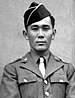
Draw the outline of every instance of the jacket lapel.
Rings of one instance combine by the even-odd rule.
[[[62,67],[64,65],[59,61],[61,60],[55,60],[54,56],[53,55],[52,53],[51,56],[49,60],[49,62],[46,69],[45,79],[50,75]]]
[[[21,63],[22,63],[20,67],[23,68],[24,68],[36,74],[42,78],[43,78],[40,71],[39,70],[37,65],[34,60],[31,56],[30,53],[27,53],[25,57],[22,58]]]
[[[40,71],[39,70],[37,65],[34,60],[31,56],[30,53],[27,53],[26,56],[23,57],[21,61],[22,64],[19,66],[22,68],[24,68],[34,73],[42,78],[43,78],[43,77]],[[46,73],[44,79],[45,79],[50,75],[52,74],[63,66],[65,66],[59,61],[61,60],[55,60],[55,59],[53,54],[51,54],[48,65],[47,64]]]

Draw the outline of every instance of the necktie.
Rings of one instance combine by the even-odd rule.
[[[43,78],[45,75],[45,69],[44,58],[42,57],[40,57],[39,66],[39,70],[41,71]]]

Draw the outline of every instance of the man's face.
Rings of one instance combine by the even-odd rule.
[[[52,27],[50,17],[49,16],[45,18],[40,21],[34,23],[29,26],[28,25],[27,32],[27,37],[28,37],[31,49],[32,49],[37,52],[44,52],[48,50],[50,46],[52,38],[54,35],[53,31],[54,31]]]

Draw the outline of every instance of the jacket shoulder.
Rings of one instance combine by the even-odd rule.
[[[21,63],[22,62],[28,61],[26,59],[28,54],[30,53],[28,53],[23,56],[18,58],[4,66],[8,67],[6,66],[18,67]]]
[[[55,61],[58,62],[65,64],[69,64],[69,63],[56,56],[54,56]]]
[[[68,62],[67,62],[56,56],[54,56],[55,61],[63,65],[64,70],[69,73],[73,72],[74,70],[75,72],[75,67],[72,63]]]
[[[7,64],[6,64],[4,68],[9,68],[14,67],[12,68],[18,67],[20,62],[22,58],[18,58],[13,61]]]
[[[20,62],[20,60],[23,58],[19,58],[15,60],[14,61],[9,63],[10,64],[8,65],[13,64]]]

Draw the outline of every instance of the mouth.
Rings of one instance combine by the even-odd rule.
[[[36,43],[40,45],[42,45],[46,43],[46,41],[37,41]]]

